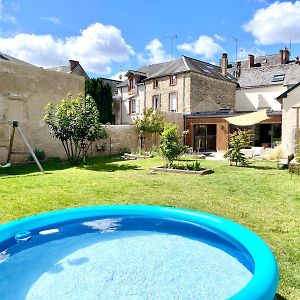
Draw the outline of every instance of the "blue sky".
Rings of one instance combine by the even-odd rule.
[[[154,0],[150,1],[142,0],[115,1],[89,0],[84,1],[56,0],[0,0],[0,51],[19,58],[39,66],[47,67],[65,65],[69,59],[79,60],[91,76],[115,77],[121,70],[136,69],[141,65],[155,63],[171,59],[170,48],[170,39],[165,36],[178,36],[173,43],[173,59],[183,54],[217,64],[223,52],[228,52],[230,60],[235,60],[236,46],[234,37],[238,39],[238,60],[245,59],[249,53],[257,55],[278,53],[280,48],[289,47],[290,38],[292,42],[292,58],[300,54],[300,1],[239,0],[213,0],[209,1],[193,0]]]

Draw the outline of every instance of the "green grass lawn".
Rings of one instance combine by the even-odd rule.
[[[46,175],[38,173],[35,165],[24,167],[14,167],[0,170],[0,174],[13,175],[0,177],[0,223],[6,222],[30,215],[70,207],[104,204],[138,204],[161,205],[180,207],[212,213],[235,221],[251,229],[263,238],[275,253],[280,269],[280,276],[279,299],[300,299],[300,180],[295,174],[292,179],[287,170],[277,170],[275,162],[254,162],[251,167],[243,168],[229,167],[228,162],[203,161],[203,166],[214,168],[215,174],[200,176],[169,174],[154,174],[148,169],[153,166],[162,165],[163,161],[157,158],[135,161],[120,161],[118,157],[110,158],[96,158],[89,160],[85,166],[79,167],[70,167],[65,163],[44,164]]]

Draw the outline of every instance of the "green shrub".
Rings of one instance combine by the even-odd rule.
[[[172,167],[173,163],[174,160],[178,158],[178,157],[185,148],[184,146],[180,144],[180,137],[178,133],[178,127],[176,124],[170,123],[166,123],[164,127],[164,131],[162,132],[160,144],[160,149],[162,154],[164,158],[168,160],[168,167]]]
[[[248,164],[248,160],[244,153],[241,153],[240,149],[251,148],[251,143],[252,135],[250,130],[241,130],[239,129],[230,135],[230,146],[229,150],[225,153],[224,157],[229,159],[230,162],[234,162],[236,166],[241,165],[239,166],[244,166]]]

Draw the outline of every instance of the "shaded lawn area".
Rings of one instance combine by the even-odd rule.
[[[300,180],[295,174],[292,179],[287,170],[277,170],[275,162],[257,161],[247,168],[229,167],[228,162],[201,161],[204,167],[210,167],[216,170],[214,174],[203,176],[196,176],[181,174],[152,174],[149,167],[163,165],[163,160],[156,158],[134,161],[121,161],[117,156],[107,158],[94,158],[89,160],[86,165],[78,167],[70,167],[65,163],[59,163],[45,164],[46,175],[39,174],[35,165],[23,167],[14,167],[0,170],[0,174],[13,175],[0,177],[0,223],[6,222],[30,215],[58,209],[91,205],[116,204],[137,204],[162,205],[180,207],[212,213],[235,221],[251,229],[263,238],[272,249],[276,256],[280,270],[280,276],[279,299],[300,299]]]

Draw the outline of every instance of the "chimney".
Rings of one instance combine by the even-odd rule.
[[[224,77],[225,75],[226,77],[228,64],[227,53],[223,53],[221,61],[221,68],[222,74]]]
[[[238,61],[236,65],[236,77],[240,77],[241,73],[241,61]]]
[[[80,63],[77,61],[73,60],[69,60],[70,71],[74,71],[72,70]]]
[[[282,50],[280,50],[281,64],[285,64],[289,62],[290,58],[290,53],[288,49],[286,48]]]
[[[254,67],[254,55],[250,54],[248,56],[248,67],[250,68]]]

